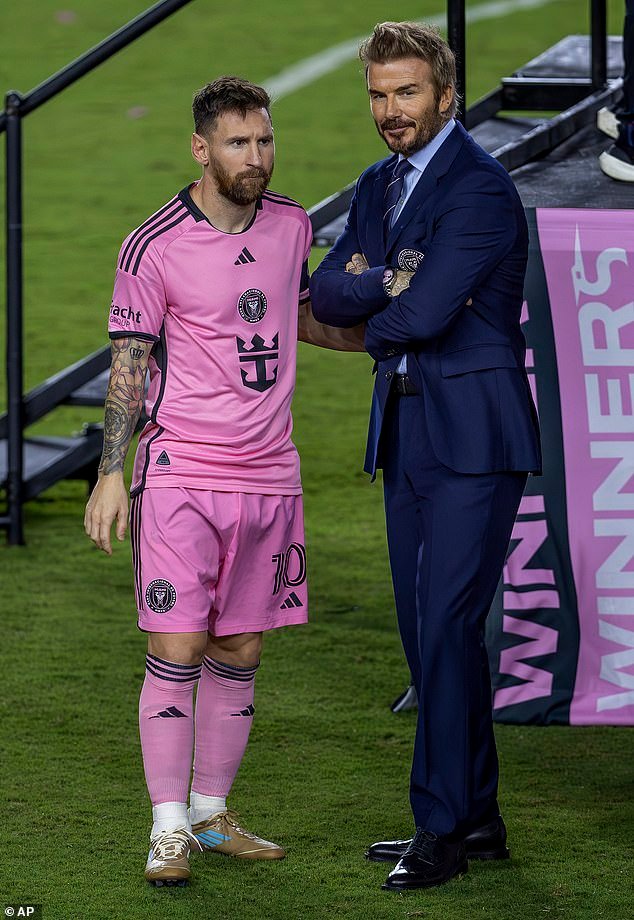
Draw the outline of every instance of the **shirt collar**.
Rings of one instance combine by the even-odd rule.
[[[436,136],[425,146],[411,155],[408,159],[409,163],[422,173],[441,146],[448,137],[455,126],[455,121],[452,117]],[[399,161],[405,158],[401,155],[399,155]]]

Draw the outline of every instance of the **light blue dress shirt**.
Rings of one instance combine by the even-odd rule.
[[[430,142],[424,147],[410,156],[408,160],[409,164],[414,167],[405,177],[403,183],[403,191],[394,209],[391,225],[392,227],[413,191],[428,164],[452,131],[455,126],[455,121],[453,117]],[[399,155],[399,162],[405,158]]]

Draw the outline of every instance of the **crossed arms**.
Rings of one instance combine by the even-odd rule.
[[[385,266],[364,267],[360,273],[352,272],[350,266],[361,266],[359,254],[363,251],[359,230],[358,193],[352,199],[346,227],[334,246],[311,277],[310,288],[314,314],[319,321],[344,327],[366,322],[365,348],[375,359],[382,360],[397,353],[403,353],[419,343],[439,337],[449,329],[493,270],[513,248],[518,234],[513,202],[503,179],[489,170],[484,170],[451,188],[439,204],[434,218],[432,236],[425,240],[423,262],[401,290],[393,290],[391,299],[383,292],[382,279]]]

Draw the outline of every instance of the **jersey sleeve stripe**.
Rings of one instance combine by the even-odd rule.
[[[182,204],[177,201],[171,210],[167,212],[161,217],[155,220],[144,230],[136,234],[136,238],[131,247],[124,265],[122,265],[122,271],[129,272],[136,253],[139,247],[147,238],[150,235],[182,212],[183,208]]]
[[[119,268],[122,269],[131,246],[133,246],[138,238],[143,232],[147,228],[157,220],[174,205],[178,203],[178,197],[176,196],[164,206],[160,210],[149,217],[140,227],[133,231],[129,238],[126,246],[121,255],[118,265]]]
[[[148,333],[125,331],[117,331],[119,330],[109,332],[109,339],[128,338],[134,338],[145,341],[154,342],[159,341],[159,337]]]
[[[179,224],[189,216],[189,212],[183,207],[181,213],[171,222],[163,225],[154,233],[146,237],[138,252],[136,260],[131,272],[132,275],[137,275],[142,258],[150,243],[155,239]]]

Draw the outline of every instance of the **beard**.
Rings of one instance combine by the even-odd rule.
[[[432,109],[423,114],[418,122],[407,118],[386,118],[381,123],[375,122],[378,133],[392,152],[407,157],[426,146],[440,131],[446,123],[446,118],[436,110]],[[414,128],[414,137],[406,141],[405,136],[388,140],[385,135],[385,131],[406,127]]]
[[[229,174],[221,164],[214,160],[210,160],[210,171],[216,183],[220,194],[236,205],[243,206],[251,204],[259,199],[268,186],[273,172],[273,166],[268,172],[263,168],[252,168],[236,175]]]

